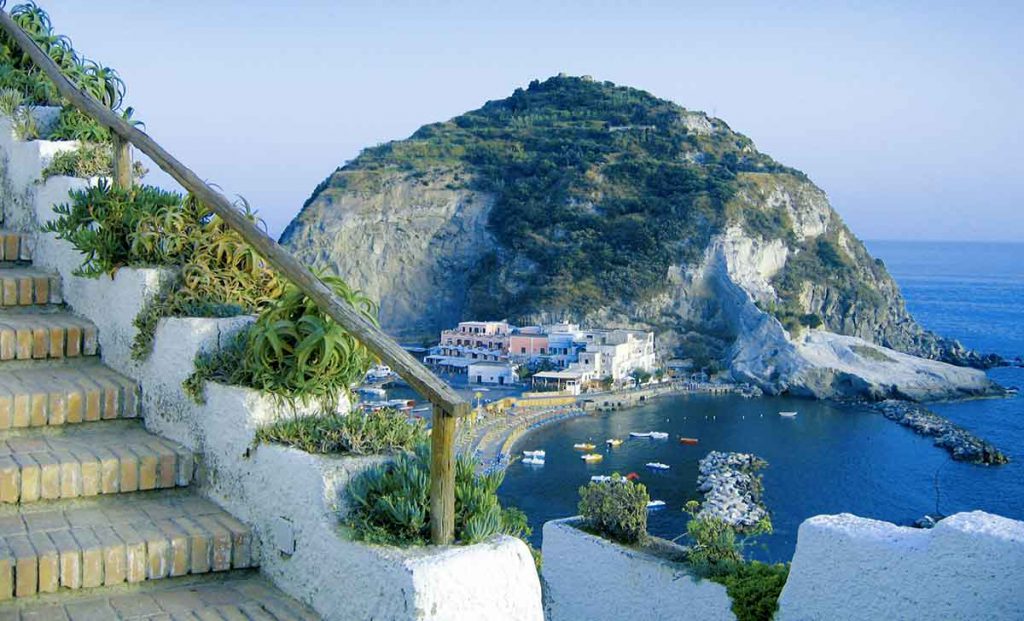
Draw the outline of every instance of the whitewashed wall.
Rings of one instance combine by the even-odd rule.
[[[1024,620],[1024,522],[977,511],[957,514],[941,521],[929,530],[904,527],[847,514],[815,516],[801,524],[789,578],[780,598],[780,608],[776,618],[784,621],[914,619]]]
[[[543,527],[543,557],[542,572],[546,588],[545,606],[549,621],[661,621],[669,619],[679,621],[707,621],[736,619],[730,608],[732,604],[723,585],[695,578],[684,565],[589,534],[576,528],[578,517],[548,522]]]

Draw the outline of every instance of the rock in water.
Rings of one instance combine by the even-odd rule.
[[[787,392],[823,397],[842,395],[942,397],[988,392],[991,386],[982,373],[915,358],[980,365],[986,362],[954,343],[922,330],[907,313],[898,289],[881,262],[873,259],[830,207],[826,195],[803,174],[757,151],[750,139],[731,130],[726,123],[635,89],[560,75],[447,121],[424,126],[408,139],[371,148],[324,180],[282,236],[282,242],[306,263],[338,273],[380,302],[383,327],[402,340],[426,340],[463,318],[506,318],[525,323],[561,320],[655,330],[664,355],[692,359],[697,367],[726,366],[738,378],[771,393]]]

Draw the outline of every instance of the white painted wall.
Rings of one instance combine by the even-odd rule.
[[[847,514],[815,516],[800,525],[797,546],[787,583],[782,593],[776,618],[782,621],[915,619],[1014,620],[1024,619],[1024,522],[977,511],[952,515],[928,530],[904,527]]]
[[[549,621],[687,621],[734,620],[725,586],[692,576],[685,565],[667,560],[590,534],[576,528],[578,517],[548,522],[543,527],[543,556],[542,573],[546,588],[545,607]]]

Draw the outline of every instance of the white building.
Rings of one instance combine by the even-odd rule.
[[[626,380],[635,369],[651,373],[656,367],[654,333],[634,330],[615,329],[611,330],[595,330],[584,333],[585,351],[579,354],[578,369],[592,375],[592,379],[610,378],[615,381]],[[577,366],[571,365],[570,370]]]
[[[468,371],[468,383],[486,384],[509,385],[516,383],[515,367],[509,363],[483,362],[478,362],[469,364]]]

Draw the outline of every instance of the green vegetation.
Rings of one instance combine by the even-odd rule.
[[[282,294],[284,284],[255,251],[221,219],[194,198],[148,186],[120,189],[102,180],[96,186],[70,193],[70,202],[53,207],[58,217],[46,224],[44,230],[70,242],[85,257],[76,274],[91,277],[114,273],[123,266],[165,266],[177,268],[178,276],[169,288],[137,317],[135,324],[139,330],[132,352],[139,359],[148,353],[158,319],[165,316],[225,316],[258,311]],[[256,216],[242,204],[251,219]]]
[[[46,179],[53,176],[69,176],[82,178],[101,177],[111,177],[113,172],[113,152],[110,144],[103,143],[81,142],[75,150],[57,153],[42,172],[42,178]],[[141,163],[137,161],[133,163],[133,175],[137,180],[147,174]]]
[[[799,302],[801,294],[808,283],[828,288],[835,301],[839,317],[854,316],[863,311],[872,313],[886,304],[885,298],[879,291],[865,283],[875,281],[881,275],[873,273],[869,279],[857,269],[857,263],[842,248],[838,240],[838,232],[834,230],[827,235],[794,245],[795,254],[791,255],[782,271],[772,281],[782,303],[769,309],[790,332],[799,331],[801,327],[818,328],[826,323],[820,315],[805,313]],[[873,270],[883,270],[882,266],[869,262]]]
[[[422,443],[413,453],[399,453],[392,462],[369,469],[353,479],[346,490],[353,505],[347,520],[357,538],[370,543],[401,546],[424,545],[429,541],[430,524],[429,486],[430,446]],[[477,461],[460,455],[456,461],[455,536],[457,543],[469,544],[483,541],[500,533],[521,537],[530,535],[525,516],[519,509],[501,506],[496,493],[505,475],[500,471],[487,474],[477,474]]]
[[[736,531],[721,519],[698,515],[700,503],[696,501],[689,501],[684,510],[691,515],[687,527],[687,535],[690,541],[687,557],[687,562],[699,576],[712,580],[726,586],[728,594],[733,602],[732,610],[740,621],[769,621],[777,608],[777,601],[788,575],[789,564],[768,564],[744,561],[743,551],[749,537],[772,532],[771,522],[766,518],[742,538],[738,538]]]
[[[351,385],[363,378],[375,359],[365,346],[317,307],[315,303],[293,285],[287,283],[281,296],[267,303],[254,324],[237,335],[232,343],[216,352],[199,355],[195,362],[195,372],[184,382],[184,389],[195,399],[201,401],[205,382],[212,381],[248,387],[272,394],[290,403],[304,403],[317,402],[332,412],[340,395],[347,394]],[[367,319],[377,325],[377,308],[373,302],[338,278],[329,276],[322,279],[341,299],[349,303]]]
[[[423,420],[410,420],[406,414],[393,409],[383,409],[369,413],[357,412],[342,415],[335,413],[287,418],[256,430],[256,441],[262,443],[275,443],[294,447],[312,454],[334,454],[375,455],[400,450],[408,451],[427,441],[427,432]]]
[[[580,500],[578,507],[583,520],[582,527],[603,537],[626,544],[643,544],[648,540],[647,527],[648,504],[650,497],[644,485],[622,478],[618,474],[614,474],[612,480],[603,482],[592,482],[579,489]]]
[[[397,168],[417,177],[440,167],[464,172],[462,183],[493,194],[497,201],[488,222],[503,250],[484,260],[472,278],[470,312],[479,316],[525,316],[537,311],[585,313],[607,305],[608,300],[640,302],[663,289],[670,264],[698,260],[708,238],[726,224],[726,204],[734,194],[736,174],[743,171],[796,173],[753,149],[750,141],[714,119],[710,131],[692,131],[686,126],[705,118],[640,90],[579,78],[559,76],[540,82],[446,122],[424,126],[408,139],[368,149],[317,191],[329,194],[343,188],[370,191],[382,173]],[[512,261],[527,267],[509,272]]]
[[[70,81],[116,112],[122,109],[126,88],[116,71],[84,56],[74,48],[70,39],[55,32],[48,14],[32,1],[12,7],[10,13],[11,17],[57,64]],[[36,68],[29,57],[21,52],[5,33],[0,33],[0,89],[16,91],[22,95],[23,105],[32,106],[48,105],[63,107],[57,127],[50,137],[56,139],[77,139],[98,142],[109,140],[109,133],[95,122],[75,110],[63,100],[50,80]],[[9,113],[16,121],[16,131],[21,139],[33,139],[30,120],[19,120]]]

